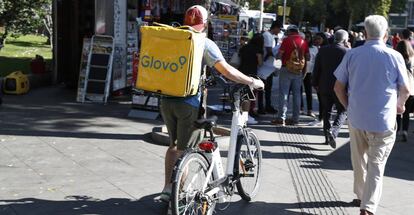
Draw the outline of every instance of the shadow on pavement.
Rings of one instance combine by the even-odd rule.
[[[414,181],[414,173],[412,165],[414,162],[414,144],[410,143],[406,143],[396,142],[388,160],[385,170],[385,176],[401,179],[407,180]],[[324,169],[345,170],[352,170],[352,167],[350,157],[350,146],[348,141],[347,143],[327,156],[321,158],[320,168]],[[308,168],[314,167],[313,165]]]
[[[352,167],[350,157],[350,145],[349,141],[325,156],[320,156],[312,152],[325,151],[314,146],[323,145],[320,143],[306,143],[296,144],[292,142],[270,141],[261,141],[262,145],[267,146],[286,146],[295,147],[303,151],[299,157],[300,159],[313,158],[318,161],[308,161],[310,160],[303,161],[302,168],[318,168],[336,170],[352,170]],[[396,142],[387,163],[387,166],[385,172],[385,176],[414,181],[414,172],[411,164],[414,164],[414,142],[412,138],[407,142]],[[278,129],[277,132],[283,132],[288,134],[311,135],[321,135],[320,128],[312,127],[300,127],[296,128],[292,127],[287,129]],[[293,153],[284,153],[286,152],[276,153],[263,151],[263,158],[272,159],[293,159],[299,154]],[[343,132],[339,137],[349,138],[349,133]],[[271,128],[274,132],[277,129]],[[269,129],[269,127],[264,127],[264,129]]]
[[[4,99],[4,103],[0,108],[0,134],[6,135],[27,136],[60,137],[94,139],[138,140],[150,141],[151,139],[149,134],[122,133],[116,133],[120,123],[113,121],[113,118],[130,122],[138,121],[136,119],[127,117],[131,107],[129,103],[115,102],[106,105],[100,104],[83,104],[75,102],[75,96],[73,91],[60,87],[52,87],[33,90],[29,94],[18,96],[7,95]],[[144,120],[140,119],[139,122],[151,124],[161,124],[161,122],[150,120]],[[97,131],[87,131],[91,127],[95,127],[101,129]],[[126,122],[124,126],[128,126]]]
[[[270,203],[258,201],[256,202],[247,202],[240,200],[241,201],[231,203],[229,207],[225,210],[218,213],[219,214],[227,215],[234,214],[242,215],[259,214],[267,214],[271,215],[276,214],[301,215],[310,215],[317,214],[318,210],[312,212],[314,209],[326,207],[326,208],[345,207],[354,207],[349,203],[341,201],[327,202],[312,202],[290,203]]]
[[[65,200],[48,200],[33,198],[28,198],[13,200],[0,200],[0,214],[11,215],[24,215],[28,214],[35,215],[56,214],[63,215],[93,214],[106,215],[119,215],[146,214],[150,215],[154,214],[166,214],[167,210],[167,205],[164,203],[154,201],[154,198],[159,194],[149,195],[138,200],[123,198],[113,198],[102,200],[87,196],[69,196],[65,197]]]

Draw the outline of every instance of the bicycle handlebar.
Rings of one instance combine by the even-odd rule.
[[[226,80],[224,77],[219,75],[214,72],[211,73],[212,78],[206,80],[206,85],[208,86],[212,86],[216,84],[217,83],[222,86],[229,89],[229,93],[232,101],[235,101],[234,96],[236,93],[240,93],[240,98],[243,100],[249,100],[253,101],[255,100],[255,96],[251,88],[247,85],[233,82],[229,80]]]

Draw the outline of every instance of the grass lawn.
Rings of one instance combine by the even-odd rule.
[[[52,58],[52,52],[50,46],[46,44],[47,38],[45,37],[34,35],[25,35],[17,38],[9,37],[7,38],[4,47],[0,51],[0,76],[3,77],[7,75],[12,72],[20,70],[25,73],[30,73],[30,63],[33,58],[37,55],[43,56],[49,66]]]

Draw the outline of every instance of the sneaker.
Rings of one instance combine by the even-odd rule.
[[[285,120],[281,119],[274,119],[276,120],[271,120],[271,124],[285,126]]]
[[[256,124],[259,122],[257,121],[252,117],[249,115],[248,117],[247,124],[252,125]]]
[[[306,115],[312,117],[312,118],[316,118],[316,116],[312,111],[308,111]]]
[[[160,193],[159,198],[162,202],[166,202],[166,203],[170,202],[171,194],[171,190],[167,188],[164,188],[162,192]]]
[[[315,119],[315,120],[307,124],[310,126],[321,126],[322,124],[322,122],[317,119]]]
[[[334,137],[331,132],[328,132],[327,136],[328,134],[328,142],[330,146],[334,149],[336,148],[336,141]]]

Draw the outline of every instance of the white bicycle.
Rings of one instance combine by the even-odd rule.
[[[205,136],[209,135],[209,139],[198,144],[198,147],[186,151],[181,158],[177,161],[172,178],[172,196],[171,201],[172,213],[176,215],[188,214],[201,215],[211,215],[215,210],[216,202],[220,203],[227,202],[234,193],[236,186],[239,194],[243,200],[248,201],[255,197],[259,190],[261,170],[262,155],[258,138],[246,125],[248,114],[249,104],[248,100],[253,95],[249,87],[238,84],[230,87],[230,95],[232,103],[232,110],[233,114],[232,118],[230,140],[228,151],[227,164],[225,173],[223,166],[219,148],[214,136],[212,129],[216,124],[217,117],[213,117],[209,119],[201,119],[195,122],[197,128],[203,128],[205,132]]]

